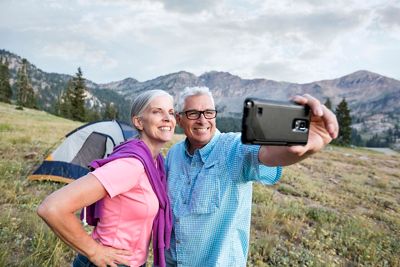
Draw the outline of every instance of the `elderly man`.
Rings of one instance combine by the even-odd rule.
[[[297,103],[310,106],[312,113],[308,144],[304,146],[278,147],[270,146],[246,145],[241,143],[240,134],[234,133],[220,133],[216,127],[216,112],[213,98],[208,88],[204,87],[192,87],[184,90],[179,97],[177,111],[177,123],[182,127],[187,138],[183,141],[175,145],[169,150],[166,161],[168,177],[169,195],[173,212],[173,231],[171,239],[171,249],[166,252],[167,266],[246,266],[249,243],[252,191],[252,181],[256,181],[266,184],[275,184],[281,176],[281,166],[293,164],[320,150],[338,135],[338,124],[334,114],[316,99],[308,95],[294,97]]]

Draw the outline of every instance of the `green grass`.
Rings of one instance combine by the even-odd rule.
[[[61,142],[62,137],[67,133],[80,125],[80,123],[70,121],[50,115],[41,111],[27,109],[17,110],[11,105],[0,103],[0,186],[1,190],[0,207],[0,266],[69,266],[74,252],[59,240],[36,214],[36,208],[46,195],[62,186],[61,184],[46,182],[35,182],[29,181],[25,178],[43,159],[56,144]]]
[[[351,149],[332,146],[320,153],[298,164],[285,168],[280,182],[273,186],[254,185],[253,196],[251,239],[247,266],[400,266],[400,156],[390,156],[362,149]],[[35,213],[38,205],[49,193],[64,185],[52,182],[28,181],[26,177],[62,139],[64,135],[82,124],[53,116],[40,111],[27,109],[17,110],[11,105],[0,103],[0,266],[70,266],[75,253],[58,239],[47,226]],[[171,145],[183,136],[177,136],[163,151],[164,154]]]
[[[254,185],[252,224],[250,254],[247,266],[400,266],[400,217],[399,213],[400,203],[399,199],[400,195],[400,157],[386,155],[361,149],[352,149],[336,147],[330,147],[323,152],[308,159],[301,163],[285,168],[281,181],[276,186],[266,187],[258,184]]]
[[[7,123],[0,123],[0,132],[9,132],[13,130],[11,129],[13,129],[11,125]]]

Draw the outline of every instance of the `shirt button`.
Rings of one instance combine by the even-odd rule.
[[[178,223],[181,221],[178,219],[176,219],[175,222]]]
[[[180,244],[180,240],[176,240],[176,243],[179,244]]]

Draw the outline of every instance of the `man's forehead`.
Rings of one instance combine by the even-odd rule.
[[[210,96],[206,94],[202,94],[204,95],[196,95],[188,97],[185,100],[184,106],[186,110],[189,109],[213,109],[214,107],[213,101],[212,100]]]

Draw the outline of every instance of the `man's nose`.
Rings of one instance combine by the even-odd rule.
[[[204,113],[201,113],[199,118],[197,119],[202,122],[207,122],[207,118],[206,120],[205,115]]]

